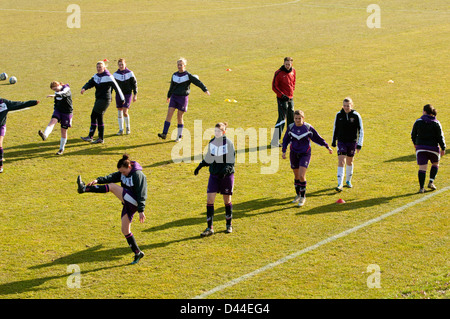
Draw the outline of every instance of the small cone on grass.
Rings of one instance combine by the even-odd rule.
[[[342,204],[346,202],[342,199],[339,199],[335,202],[338,204]]]

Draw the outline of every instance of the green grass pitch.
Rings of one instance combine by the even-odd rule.
[[[381,28],[368,28],[368,1],[289,1],[285,0],[191,1],[50,1],[1,0],[0,8],[2,57],[0,71],[19,79],[13,86],[0,81],[0,97],[15,100],[39,99],[42,103],[30,109],[9,114],[4,145],[4,173],[0,174],[0,298],[118,298],[180,299],[193,298],[301,250],[421,198],[424,194],[418,194],[417,167],[410,134],[414,121],[421,116],[423,104],[434,104],[446,136],[450,136],[449,91],[450,7],[447,0],[416,1],[376,1],[380,8]],[[391,216],[217,292],[206,298],[271,298],[280,299],[339,298],[449,298],[449,274],[449,191],[445,191]],[[356,157],[352,189],[335,194],[337,156],[314,144],[307,176],[307,203],[302,209],[290,203],[294,196],[294,178],[288,161],[277,157],[279,168],[274,174],[261,174],[261,169],[271,164],[261,160],[262,151],[246,145],[238,148],[244,160],[236,164],[233,233],[226,234],[223,202],[219,195],[216,200],[215,236],[203,238],[198,235],[206,226],[206,202],[207,168],[194,177],[195,163],[173,163],[171,153],[176,143],[157,139],[167,112],[166,96],[170,79],[180,55],[188,59],[187,71],[198,75],[212,93],[209,97],[192,85],[189,108],[185,116],[185,128],[194,135],[194,120],[202,120],[203,131],[221,121],[227,121],[230,128],[248,130],[266,128],[268,141],[277,116],[275,95],[270,88],[274,71],[282,65],[284,56],[293,56],[297,77],[294,105],[305,112],[306,118],[330,144],[334,119],[344,97],[351,96],[364,121],[365,137],[363,149]],[[80,95],[81,88],[94,73],[97,60],[110,59],[109,71],[116,71],[116,60],[124,56],[138,79],[139,95],[131,110],[132,135],[117,137],[117,113],[113,102],[105,115],[105,145],[89,145],[79,138],[87,135],[94,98],[94,89]],[[140,162],[148,179],[149,193],[144,225],[135,220],[131,229],[146,256],[136,265],[130,265],[132,254],[120,230],[121,203],[111,194],[77,194],[75,180],[80,173],[86,181],[111,173],[124,151]],[[36,133],[49,122],[54,105],[49,85],[54,79],[71,84],[75,112],[64,156],[54,156],[59,147],[59,125],[44,143]],[[443,157],[435,184],[440,190],[450,185],[449,154]],[[67,7],[74,2],[80,7],[80,28],[69,28]],[[379,288],[368,288],[369,265],[379,265]],[[71,265],[77,265],[81,273],[79,288],[70,288]],[[334,204],[341,197],[346,204]],[[170,132],[177,125],[174,117]]]

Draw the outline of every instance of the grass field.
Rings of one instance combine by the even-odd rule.
[[[446,136],[450,136],[449,91],[450,7],[448,1],[376,1],[381,9],[381,29],[366,26],[368,1],[288,1],[284,0],[194,1],[75,1],[81,8],[81,28],[67,28],[67,8],[73,1],[49,1],[1,0],[0,8],[2,55],[0,70],[18,78],[17,85],[0,83],[0,97],[12,100],[40,99],[38,106],[8,115],[7,132],[4,142],[5,170],[0,176],[0,298],[114,298],[182,299],[195,297],[359,225],[402,207],[399,212],[216,292],[205,298],[266,298],[271,299],[348,298],[448,298],[450,294],[449,190],[438,191],[450,186],[449,155],[443,156],[436,182],[437,194],[412,206],[404,206],[432,193],[418,194],[417,167],[409,133],[424,104],[434,104]],[[175,142],[157,139],[167,112],[166,95],[179,56],[188,58],[188,71],[198,75],[212,93],[208,97],[193,85],[184,127],[194,135],[194,120],[202,120],[203,131],[221,121],[228,121],[230,129],[272,129],[277,118],[276,99],[270,87],[274,71],[282,65],[284,56],[293,56],[297,75],[295,106],[330,144],[334,118],[344,97],[351,96],[364,121],[365,139],[362,151],[355,157],[354,188],[335,194],[337,156],[316,145],[312,145],[312,160],[307,175],[307,203],[302,209],[290,203],[294,196],[293,175],[288,162],[278,155],[279,168],[274,174],[261,174],[261,169],[270,165],[261,160],[261,151],[248,146],[237,148],[246,159],[237,164],[235,177],[233,234],[225,234],[224,206],[219,196],[216,201],[215,235],[204,239],[198,235],[206,226],[206,189],[208,174],[206,167],[196,176],[192,175],[197,163],[173,163],[171,155]],[[80,96],[81,88],[95,72],[96,61],[108,58],[113,72],[119,57],[125,57],[139,82],[139,98],[131,107],[131,136],[113,136],[118,129],[116,108],[112,103],[106,114],[105,145],[88,145],[78,137],[87,135],[94,98],[93,89]],[[121,203],[111,194],[77,194],[75,180],[80,173],[86,181],[112,172],[124,151],[143,165],[149,188],[145,224],[134,221],[132,229],[138,243],[147,255],[138,265],[129,265],[133,257],[120,230]],[[44,143],[36,132],[46,127],[54,108],[49,83],[55,79],[71,84],[75,114],[64,156],[54,156],[59,147],[59,126]],[[68,265],[77,265],[81,272],[80,288],[68,288]],[[379,265],[381,288],[368,288],[369,265]],[[334,204],[341,197],[347,202],[342,205]],[[235,99],[238,103],[227,103],[224,99]]]

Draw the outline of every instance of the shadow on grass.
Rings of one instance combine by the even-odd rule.
[[[411,162],[416,161],[416,156],[415,154],[411,154],[409,155],[401,156],[396,158],[390,159],[385,161],[385,163],[396,162]]]
[[[5,295],[17,294],[21,293],[30,292],[34,292],[52,289],[53,288],[44,288],[38,287],[49,281],[58,279],[67,278],[72,273],[64,273],[64,274],[31,279],[16,281],[0,284],[0,296]],[[83,274],[93,273],[99,271],[122,267],[127,265],[114,265],[116,266],[103,267],[86,271],[82,271],[82,275]]]
[[[157,142],[134,145],[114,146],[108,146],[108,138],[117,137],[115,134],[105,135],[105,144],[101,145],[90,145],[90,143],[83,141],[79,138],[72,138],[68,139],[63,157],[69,156],[100,155],[117,155],[117,151],[122,151],[125,149],[131,149],[162,144],[168,142]],[[59,148],[59,140],[55,140],[53,141],[41,141],[34,143],[24,144],[11,147],[5,148],[5,157],[7,162],[12,162],[37,158],[50,158],[57,157],[56,152]],[[85,145],[89,147],[74,151],[70,150],[76,147],[80,147],[81,145]],[[49,150],[53,153],[48,154]]]
[[[333,203],[317,207],[307,210],[302,210],[296,214],[303,215],[310,215],[337,212],[345,211],[362,209],[374,206],[385,204],[389,202],[394,199],[399,198],[412,196],[417,194],[417,192],[412,193],[404,194],[393,196],[387,196],[381,197],[362,200],[348,201],[343,204],[339,204]]]
[[[288,205],[293,198],[293,196],[285,198],[261,198],[239,203],[233,204],[233,220],[260,215],[274,213],[288,209],[292,209],[292,205]],[[170,228],[188,226],[202,224],[206,224],[206,204],[205,202],[204,213],[199,217],[185,218],[172,221],[143,230],[145,232],[150,232],[168,229]],[[220,221],[225,219],[224,213],[225,209],[222,203],[220,208],[215,209],[214,221]]]

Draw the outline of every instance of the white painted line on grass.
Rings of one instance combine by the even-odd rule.
[[[194,299],[202,299],[210,295],[235,285],[243,281],[282,264],[292,259],[318,248],[323,245],[331,242],[355,232],[361,229],[402,211],[427,200],[434,196],[446,191],[450,189],[450,185],[437,191],[435,191],[416,200],[391,211],[380,216],[372,219],[359,225],[332,236],[315,244],[284,257],[272,263],[266,265],[249,273],[214,288],[193,298]]]

